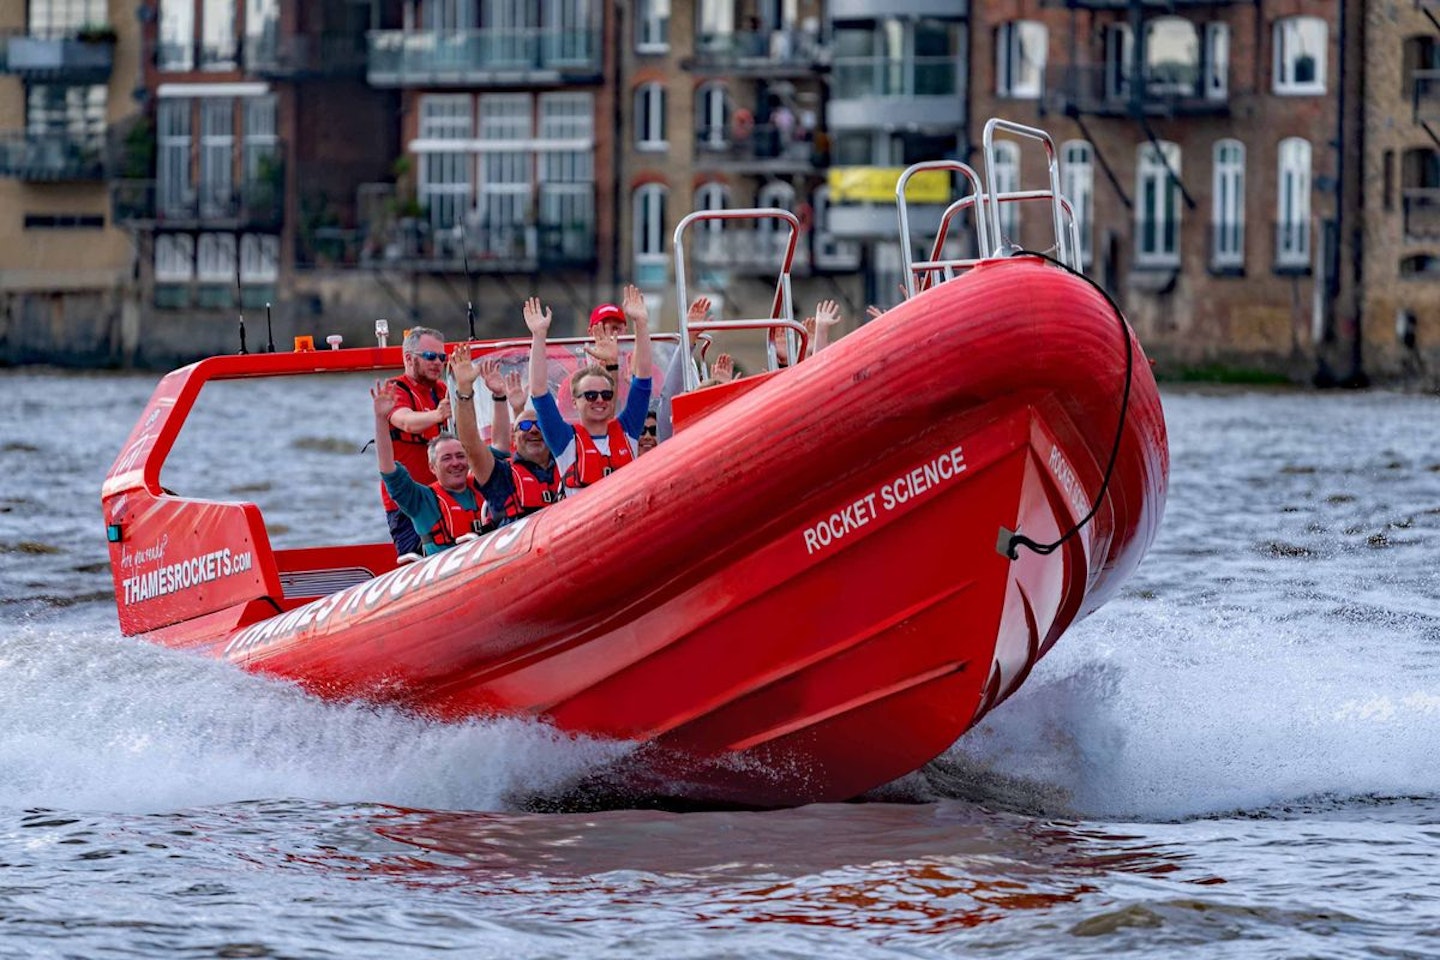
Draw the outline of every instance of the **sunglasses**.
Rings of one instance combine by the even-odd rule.
[[[515,429],[520,432],[527,433],[539,425],[537,420],[531,419],[523,419],[516,422]]]
[[[599,400],[609,401],[614,398],[614,391],[608,389],[604,390],[590,390],[584,391],[575,395],[575,399],[583,399],[587,401],[592,402]]]
[[[443,351],[419,351],[411,354],[411,356],[417,357],[423,360],[432,362],[444,360],[446,355]]]
[[[654,425],[647,425],[642,428],[642,435],[658,436],[658,428]]]

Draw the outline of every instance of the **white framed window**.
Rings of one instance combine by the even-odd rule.
[[[1228,74],[1230,62],[1230,30],[1228,22],[1210,22],[1205,25],[1205,53],[1203,95],[1207,99],[1214,101],[1222,101],[1228,99]]]
[[[1317,17],[1300,16],[1280,19],[1274,23],[1274,36],[1273,91],[1278,94],[1323,94],[1326,90],[1326,68],[1327,26],[1325,21]]]
[[[202,233],[198,239],[196,251],[196,274],[198,281],[210,283],[233,283],[237,277],[236,266],[236,236],[228,233]]]
[[[248,98],[243,103],[243,173],[246,180],[252,182],[256,180],[265,172],[263,168],[266,162],[278,159],[278,145],[276,99],[273,94]]]
[[[484,147],[479,162],[479,200],[475,213],[481,229],[480,244],[484,251],[495,256],[527,256],[532,253],[528,228],[531,221],[534,115],[533,95],[526,93],[485,94],[480,97],[480,138]]]
[[[417,152],[417,199],[422,208],[428,210],[430,227],[438,230],[452,228],[463,223],[472,206],[473,154],[466,150],[440,147]],[[473,101],[468,94],[423,95],[419,101],[418,138],[425,141],[468,141],[474,137]]]
[[[195,0],[161,0],[159,15],[159,34],[156,55],[157,69],[161,71],[188,71],[194,69],[195,43]]]
[[[192,101],[188,99],[161,99],[157,106],[157,209],[161,217],[183,215],[194,201],[194,190],[190,159],[192,144]]]
[[[1036,21],[1018,20],[1001,24],[997,31],[996,52],[996,91],[999,96],[1015,98],[1038,99],[1042,92],[1048,44],[1048,30],[1044,24]]]
[[[544,93],[540,97],[540,139],[547,142],[568,141],[573,147],[546,149],[539,155],[540,223],[550,233],[545,239],[553,251],[558,236],[561,251],[572,257],[589,251],[593,241],[595,219],[594,200],[594,94],[582,91]]]
[[[663,53],[669,50],[669,42],[670,0],[638,0],[636,12],[636,50],[640,53]]]
[[[635,95],[636,144],[638,149],[650,151],[663,151],[668,149],[665,118],[666,92],[663,84],[652,82],[643,84],[637,88]]]
[[[1276,262],[1277,266],[1296,267],[1310,265],[1310,207],[1311,145],[1307,140],[1300,138],[1287,138],[1279,144],[1278,164]]]
[[[695,235],[694,252],[697,260],[708,263],[717,263],[727,258],[724,246],[724,220],[715,219],[701,222]],[[723,182],[709,180],[698,188],[695,195],[695,209],[710,211],[730,208],[730,190]]]
[[[278,269],[280,238],[274,235],[258,234],[247,234],[241,237],[240,256],[240,275],[242,283],[257,284],[277,282],[279,275]]]
[[[473,0],[433,0],[423,5],[424,29],[442,31],[474,29],[478,24]]]
[[[1020,152],[1018,144],[1009,140],[998,140],[994,143],[995,157],[995,182],[997,192],[1002,194],[1018,191],[1020,178]],[[993,240],[998,247],[1007,241],[1018,244],[1020,224],[1020,201],[1000,203],[999,216],[1002,236]]]
[[[201,212],[208,216],[230,215],[233,209],[234,187],[234,128],[235,100],[227,98],[201,100],[200,174],[199,181]]]
[[[1217,268],[1233,268],[1243,266],[1245,231],[1245,148],[1243,143],[1234,139],[1221,139],[1214,144],[1213,155],[1211,263]]]
[[[732,0],[698,0],[698,10],[695,14],[697,49],[706,50],[727,50],[732,48],[735,42],[735,16],[737,4]]]
[[[814,217],[812,246],[815,266],[822,269],[841,270],[845,269],[854,270],[860,266],[860,244],[854,240],[843,240],[836,237],[831,228],[830,188],[822,185],[813,194]]]
[[[664,286],[668,280],[666,247],[665,240],[667,188],[661,183],[648,183],[639,187],[634,194],[633,220],[634,228],[633,242],[635,263],[634,275],[637,286],[652,288]]]
[[[1162,16],[1149,21],[1144,30],[1145,81],[1147,94],[1188,96],[1196,93],[1200,75],[1200,49],[1195,23],[1185,18],[1170,16]]]
[[[236,30],[236,0],[203,0],[201,26],[200,69],[208,71],[226,71],[235,69],[238,49]]]
[[[1178,266],[1180,259],[1180,230],[1181,222],[1179,185],[1181,150],[1174,142],[1160,141],[1158,147],[1151,143],[1142,144],[1138,151],[1137,167],[1135,260],[1138,266]]]
[[[557,0],[542,7],[542,21],[544,44],[541,51],[542,61],[552,66],[563,64],[584,65],[596,57],[597,38],[590,28],[589,18],[590,2],[586,0]],[[530,8],[531,20],[516,24],[526,31],[534,28],[533,5],[525,4]]]
[[[696,92],[696,132],[699,145],[711,149],[723,149],[728,145],[730,117],[727,88],[723,82],[711,81],[701,85]]]
[[[1131,77],[1133,70],[1134,44],[1133,32],[1127,23],[1108,24],[1105,33],[1105,94],[1107,100],[1128,100],[1131,92]]]
[[[1088,267],[1093,261],[1094,187],[1093,148],[1087,140],[1071,140],[1062,144],[1060,149],[1061,163],[1060,173],[1062,193],[1072,206],[1076,229],[1079,237],[1079,257],[1081,264]]]
[[[755,264],[771,267],[778,273],[782,263],[789,232],[779,219],[765,218],[756,222],[754,230],[756,243],[751,251]],[[765,183],[757,193],[756,205],[762,208],[778,208],[794,212],[796,205],[796,189],[791,183],[777,180],[772,180]],[[797,246],[797,257],[801,254]]]
[[[194,237],[188,234],[156,234],[154,250],[154,278],[157,283],[187,283],[193,279],[195,271],[195,244]]]

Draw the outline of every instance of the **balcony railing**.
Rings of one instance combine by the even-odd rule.
[[[820,169],[829,159],[818,154],[809,134],[795,126],[781,127],[774,124],[760,124],[741,129],[706,126],[697,130],[695,136],[697,165],[710,170],[717,167],[746,168],[775,172],[806,172]]]
[[[600,78],[599,37],[597,31],[542,29],[482,29],[474,30],[404,31],[371,31],[368,36],[368,80],[374,86],[391,87],[455,84],[529,83],[542,78],[570,79],[597,82]]]
[[[115,39],[113,32],[105,28],[88,31],[70,31],[63,34],[25,33],[12,32],[0,33],[0,73],[14,74],[31,81],[80,84],[103,83],[108,80],[113,70]]]
[[[1254,6],[1258,0],[1138,0],[1140,7],[1164,12],[1173,9],[1196,8],[1208,8],[1224,6]],[[1041,0],[1041,6],[1073,8],[1095,10],[1127,10],[1132,4],[1132,0]],[[1419,2],[1440,2],[1440,0],[1419,0]]]
[[[404,218],[377,225],[364,234],[360,244],[358,266],[461,273],[466,270],[477,272],[537,271],[546,268],[590,268],[596,262],[596,237],[593,223],[558,224],[543,222],[517,223],[480,223],[473,225],[436,228],[420,218]]]
[[[105,179],[102,139],[69,136],[65,134],[44,134],[0,133],[0,175],[28,182],[94,181]]]
[[[777,229],[767,224],[746,229],[732,224],[722,229],[697,232],[691,239],[692,247],[691,260],[703,283],[719,281],[718,274],[767,276],[775,274],[782,265],[789,234],[789,230]],[[797,246],[792,267],[792,274],[803,276],[810,274],[809,245],[803,237]]]
[[[1113,65],[1069,66],[1047,70],[1046,99],[1057,112],[1115,116],[1140,115],[1165,116],[1224,113],[1230,109],[1228,96],[1224,90],[1210,90],[1205,73],[1196,65],[1179,63],[1151,67],[1138,79],[1120,76]]]
[[[832,68],[831,99],[854,99],[872,97],[889,97],[956,96],[960,89],[957,59],[953,57],[925,56],[902,60],[880,57],[841,57],[834,60]]]
[[[278,36],[271,34],[251,39],[245,50],[246,65],[249,71],[258,75],[278,78],[327,77],[363,74],[366,70],[368,53],[365,37],[358,33],[346,34],[326,33],[318,35],[298,35]]]
[[[1402,191],[1404,233],[1405,239],[1417,239],[1432,240],[1440,237],[1440,189],[1430,188],[1407,188]]]
[[[767,75],[789,72],[810,72],[821,60],[824,52],[817,35],[803,31],[779,29],[775,30],[714,33],[702,33],[697,36],[694,55],[685,65],[693,70],[744,74],[750,72]]]
[[[181,197],[167,191],[163,196],[154,180],[122,180],[112,182],[112,215],[115,223],[139,227],[182,229],[215,228],[277,230],[283,223],[284,209],[283,175],[277,172],[273,177],[248,181],[240,185],[200,184]]]

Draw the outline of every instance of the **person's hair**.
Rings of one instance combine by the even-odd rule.
[[[616,385],[615,379],[611,374],[600,366],[590,365],[577,370],[570,378],[570,393],[574,396],[581,381],[588,377],[600,377],[609,383],[610,389],[614,390]]]
[[[658,411],[653,409],[649,409],[645,415],[645,419],[656,419],[658,422]]]
[[[403,349],[405,353],[412,354],[418,351],[418,346],[421,339],[426,336],[434,337],[444,343],[445,339],[444,334],[433,328],[421,326],[417,326],[410,329],[403,341]]]
[[[442,442],[451,440],[458,441],[458,437],[454,434],[445,430],[441,430],[435,437],[431,439],[427,445],[427,459],[433,460],[437,448]]]
[[[511,428],[512,432],[519,430],[519,421],[527,419],[538,421],[538,416],[533,408],[527,407],[522,412],[513,419],[511,423]]]

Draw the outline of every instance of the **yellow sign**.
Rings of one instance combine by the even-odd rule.
[[[895,189],[904,168],[891,167],[832,167],[827,174],[831,202],[861,202],[894,203]],[[912,175],[906,182],[906,200],[911,203],[947,204],[952,198],[949,170],[926,170]]]

